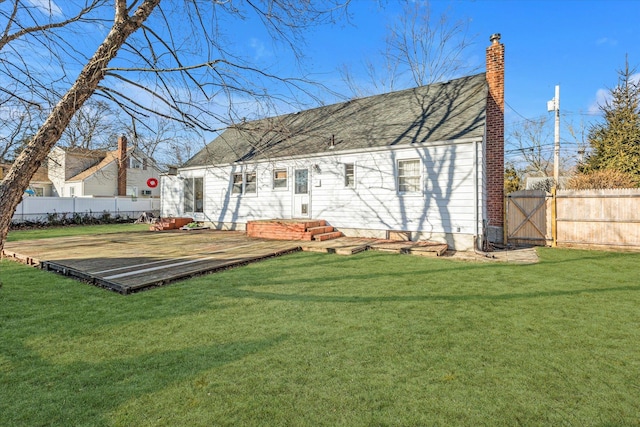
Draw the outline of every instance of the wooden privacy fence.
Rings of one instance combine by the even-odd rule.
[[[612,248],[640,250],[640,189],[618,189],[614,190],[558,190],[554,195],[537,190],[520,191],[509,194],[506,199],[506,231],[507,242],[516,245],[549,245],[569,247]]]
[[[524,190],[514,192],[507,195],[506,210],[507,238],[507,242],[517,246],[526,245],[533,245],[542,246],[551,244],[551,228],[549,220],[550,205],[551,195],[542,190]]]
[[[617,190],[558,190],[555,198],[556,206],[556,242],[558,246],[581,246],[598,247],[596,246],[640,249],[640,189],[621,189]]]

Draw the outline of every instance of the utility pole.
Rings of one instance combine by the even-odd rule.
[[[559,181],[559,170],[560,148],[560,89],[559,85],[555,85],[555,97],[550,101],[547,104],[548,111],[555,111],[554,151],[554,184],[551,190],[552,198],[552,218],[551,222],[552,232],[552,246],[557,247],[557,188]]]
[[[548,111],[555,111],[555,120],[554,143],[554,186],[557,186],[559,182],[559,173],[560,151],[560,86],[556,84],[555,89],[555,97],[550,101],[548,101],[547,105]]]

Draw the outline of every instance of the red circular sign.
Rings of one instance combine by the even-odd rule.
[[[147,181],[147,183],[148,187],[153,188],[157,187],[158,183],[158,180],[155,178],[149,178]]]

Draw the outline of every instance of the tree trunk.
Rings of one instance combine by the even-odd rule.
[[[108,64],[117,54],[119,50],[129,36],[139,29],[161,0],[145,0],[130,17],[127,13],[126,0],[115,0],[115,14],[114,23],[110,32],[81,72],[74,84],[53,109],[48,117],[36,134],[16,160],[10,170],[0,184],[0,255],[2,252],[12,217],[31,179],[50,151],[58,141],[74,114],[95,91],[99,83],[104,77],[104,70]]]

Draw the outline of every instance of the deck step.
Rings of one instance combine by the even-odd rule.
[[[330,231],[332,232],[328,232],[314,235],[313,240],[319,241],[323,241],[337,238],[342,237],[342,232],[338,231]]]
[[[447,252],[448,248],[448,244],[421,244],[418,242],[419,244],[409,249],[407,253],[414,255],[425,256],[442,256]]]
[[[326,226],[307,227],[306,232],[311,234],[314,235],[320,234],[327,233],[334,231],[334,227],[324,225]]]
[[[188,217],[177,217],[175,218],[161,218],[160,221],[150,226],[150,231],[160,231],[178,229],[194,221],[193,219]]]
[[[327,225],[325,220],[312,220],[300,219],[284,220],[275,219],[271,220],[266,220],[248,221],[246,228],[248,237],[282,240],[297,240],[302,241],[321,240],[325,240],[342,236],[342,233],[338,232],[331,226]],[[316,239],[316,235],[320,237]]]
[[[424,241],[420,242],[402,241],[393,241],[387,240],[385,241],[379,241],[369,247],[371,250],[409,254],[425,256],[442,256],[448,249],[448,244]]]

